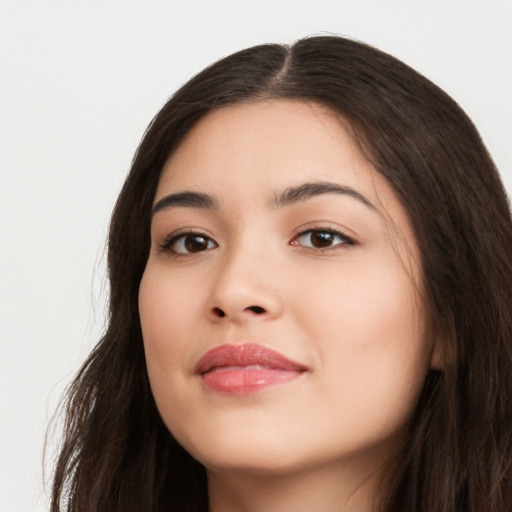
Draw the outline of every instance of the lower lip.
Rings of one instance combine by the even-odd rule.
[[[212,391],[228,394],[241,395],[261,390],[273,386],[289,382],[298,378],[302,375],[303,371],[293,371],[278,369],[239,367],[237,368],[221,368],[210,371],[202,375],[203,382],[208,389]]]

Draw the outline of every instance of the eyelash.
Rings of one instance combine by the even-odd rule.
[[[170,235],[159,245],[159,250],[166,253],[171,253],[174,257],[179,257],[206,251],[218,247],[218,244],[208,236],[198,231],[188,231]],[[299,239],[308,235],[321,235],[330,237],[339,238],[341,241],[334,245],[330,245],[325,247],[310,247],[302,245],[305,249],[317,252],[324,252],[348,245],[349,246],[356,245],[357,241],[337,230],[329,228],[312,228],[303,231],[297,234],[289,244],[293,246],[300,246]],[[205,241],[206,245],[205,249],[200,249],[196,251],[184,252],[180,252],[172,248],[181,238],[185,245],[188,236],[196,238],[201,238]]]
[[[294,237],[290,244],[296,246],[300,245],[298,242],[299,239],[308,235],[313,236],[315,233],[318,237],[319,234],[326,235],[332,237],[339,238],[341,241],[333,245],[330,245],[326,247],[311,247],[303,246],[304,248],[315,251],[320,251],[322,252],[331,250],[345,246],[351,246],[356,245],[356,241],[352,238],[337,230],[329,228],[311,228],[303,231]]]
[[[208,250],[218,246],[210,237],[199,231],[194,231],[190,230],[185,232],[175,233],[168,236],[165,239],[160,245],[159,248],[162,252],[169,253],[177,257],[184,256],[188,254],[194,254],[197,252],[203,252],[204,250]],[[190,236],[196,238],[201,238],[205,240],[207,245],[206,249],[193,252],[179,252],[173,249],[173,245],[177,243],[181,239],[183,239],[183,243],[186,243],[186,238]],[[213,242],[214,247],[207,247]]]

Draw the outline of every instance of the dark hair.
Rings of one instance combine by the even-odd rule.
[[[432,334],[443,340],[447,355],[444,370],[429,372],[410,430],[408,441],[395,467],[388,498],[382,506],[385,511],[435,512],[504,512],[512,510],[512,223],[506,194],[493,163],[475,127],[459,106],[443,91],[400,61],[370,46],[341,37],[327,36],[301,39],[292,46],[260,45],[231,55],[210,66],[186,83],[164,106],[147,129],[114,210],[109,236],[108,265],[110,284],[109,324],[105,334],[81,369],[68,391],[64,441],[55,472],[52,510],[125,512],[207,510],[205,469],[178,445],[159,417],[148,383],[138,309],[138,290],[150,248],[150,213],[161,171],[166,160],[195,123],[213,109],[237,103],[282,98],[321,103],[344,119],[369,162],[388,180],[409,215],[421,254],[423,274],[422,291]]]

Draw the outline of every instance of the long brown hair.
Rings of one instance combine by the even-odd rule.
[[[150,210],[164,162],[195,123],[210,111],[231,104],[271,98],[282,98],[321,102],[344,119],[366,157],[390,183],[408,213],[422,256],[424,299],[432,334],[442,339],[447,355],[444,370],[429,373],[411,426],[409,439],[395,468],[387,500],[381,510],[419,512],[510,512],[512,505],[512,222],[505,192],[494,165],[471,121],[454,101],[431,82],[395,58],[362,43],[339,37],[329,36],[304,38],[290,47],[279,45],[260,45],[223,58],[190,80],[168,101],[149,126],[140,145],[114,211],[109,235],[108,262],[110,301],[108,329],[68,389],[64,439],[54,478],[52,510],[99,512],[148,512],[208,510],[205,469],[177,444],[158,415],[148,383],[138,311],[138,290],[150,247]]]

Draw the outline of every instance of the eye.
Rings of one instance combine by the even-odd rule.
[[[354,245],[355,241],[339,232],[334,230],[326,229],[310,229],[299,234],[291,243],[293,245],[299,245],[307,248],[323,250],[346,245]]]
[[[190,232],[172,236],[167,239],[161,247],[162,250],[172,252],[176,254],[192,254],[212,249],[218,246],[212,239],[202,234]]]

